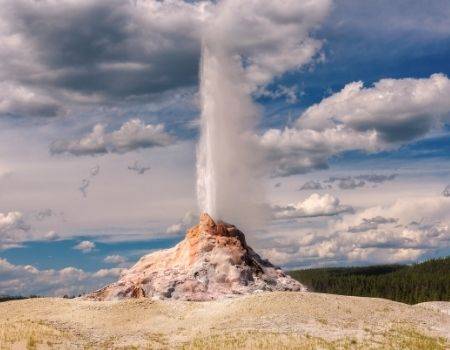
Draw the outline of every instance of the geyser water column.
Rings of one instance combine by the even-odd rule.
[[[258,118],[258,109],[253,102],[246,80],[240,57],[223,46],[219,41],[203,40],[200,76],[201,112],[201,134],[197,152],[197,188],[199,204],[201,210],[208,213],[214,218],[244,225],[252,221],[257,217],[258,205],[262,201],[263,192],[258,179],[259,152],[253,141],[253,131]]]
[[[309,32],[319,26],[331,8],[331,0],[250,0],[216,0],[196,2],[198,11],[199,29],[195,33],[202,41],[202,55],[200,75],[201,109],[201,134],[197,152],[197,186],[200,209],[209,213],[213,218],[238,224],[246,231],[255,229],[255,224],[261,224],[264,217],[264,199],[260,176],[269,171],[270,159],[263,159],[254,130],[260,113],[252,98],[252,93],[260,91],[276,77],[280,77],[287,71],[297,69],[314,60],[322,45],[321,41],[310,37]]]

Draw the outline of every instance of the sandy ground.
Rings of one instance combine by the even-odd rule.
[[[302,292],[273,292],[247,296],[231,299],[207,302],[157,301],[142,299],[103,302],[46,298],[0,303],[0,349],[164,349],[168,348],[207,349],[261,348],[268,349],[365,349],[369,348],[390,349],[441,349],[450,348],[450,315],[425,305],[412,306],[382,299],[354,297]],[[448,303],[442,303],[440,308],[448,308]]]
[[[434,301],[436,302],[425,302],[417,304],[416,306],[418,306],[429,309],[441,312],[446,314],[450,316],[450,302]]]

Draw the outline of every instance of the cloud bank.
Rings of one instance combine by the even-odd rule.
[[[16,265],[12,264],[5,259],[0,258],[0,289],[2,294],[7,295],[22,295],[26,296],[33,295],[57,296],[62,297],[63,295],[76,296],[96,289],[116,279],[122,272],[122,268],[102,269],[91,273],[72,267],[67,267],[60,270],[49,269],[47,270],[40,270],[31,265]]]
[[[202,9],[205,5],[178,0],[166,1],[149,0],[145,1],[100,0],[95,2],[84,0],[41,1],[27,0],[10,1],[2,0],[0,16],[0,50],[2,91],[7,91],[0,100],[0,114],[48,117],[62,115],[69,104],[116,103],[118,99],[124,101],[161,93],[165,91],[195,84],[197,80]]]
[[[241,55],[246,64],[246,80],[255,88],[271,81],[273,77],[310,62],[322,45],[321,41],[308,36],[309,31],[321,23],[331,9],[331,0],[273,2],[265,0],[242,2],[236,0],[192,2],[177,0],[164,1],[152,0],[104,0],[94,1],[50,0],[46,1],[20,0],[14,1],[0,0],[0,49],[2,91],[6,91],[0,100],[0,115],[8,115],[52,117],[64,115],[77,105],[116,104],[147,100],[168,91],[195,86],[198,82],[198,69],[200,57],[200,44],[206,32],[220,31],[221,41]],[[278,93],[294,98],[291,92],[282,88]],[[208,24],[215,18],[215,27]]]
[[[395,180],[398,176],[398,174],[391,174],[387,175],[383,174],[362,174],[364,175],[350,176],[333,176],[323,181],[311,180],[303,184],[299,189],[300,191],[307,190],[323,190],[337,188],[346,190],[366,187],[371,186],[373,187],[386,182]]]
[[[388,263],[405,263],[414,262],[419,259],[446,253],[450,248],[450,199],[440,196],[432,197],[403,198],[384,206],[375,206],[346,213],[335,217],[324,229],[296,228],[290,235],[288,231],[284,236],[271,237],[262,250],[267,258],[273,259],[275,263],[291,266],[310,266]]]

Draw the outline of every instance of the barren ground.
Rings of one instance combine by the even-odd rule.
[[[438,308],[449,308],[447,303],[412,306],[387,300],[313,293],[291,292],[276,292],[258,294],[231,299],[207,302],[157,301],[142,299],[108,302],[46,298],[6,302],[0,304],[0,349],[162,349],[171,348],[194,349],[354,349],[450,349],[450,316]]]

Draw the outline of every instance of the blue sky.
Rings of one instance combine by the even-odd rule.
[[[9,249],[2,253],[2,257],[14,264],[21,265],[32,265],[39,269],[60,269],[70,266],[75,266],[86,271],[93,272],[103,268],[111,268],[112,264],[104,261],[107,256],[120,255],[126,260],[131,262],[136,261],[143,255],[154,250],[170,248],[181,240],[181,237],[151,239],[144,241],[118,242],[95,242],[95,248],[88,253],[72,248],[86,239],[93,239],[90,237],[77,237],[77,239],[60,240],[52,242],[33,241],[27,242],[22,247]]]
[[[195,160],[199,129],[199,83],[200,39],[203,29],[198,2],[171,2],[143,1],[135,5],[126,1],[34,2],[30,0],[2,1],[0,34],[0,234],[0,294],[38,292],[46,294],[77,293],[116,279],[121,269],[127,267],[147,252],[172,246],[183,238],[185,229],[195,224],[199,210],[196,197]],[[271,56],[275,62],[297,62],[293,66],[280,64],[279,72],[253,90],[253,99],[258,105],[261,117],[255,134],[267,155],[265,180],[267,220],[261,227],[244,227],[249,241],[258,252],[286,268],[387,263],[408,263],[450,254],[450,198],[442,194],[450,181],[450,89],[450,4],[445,1],[320,1],[313,3],[314,11],[307,11],[288,1],[297,17],[289,18],[295,33],[288,37],[275,26],[264,37],[274,38],[267,46],[248,41],[249,47],[239,46],[243,60]],[[312,56],[297,61],[288,54],[297,46],[311,48]],[[32,288],[41,275],[61,282]],[[346,101],[344,91],[360,81],[364,84]],[[426,95],[428,102],[415,103],[410,94]],[[94,245],[92,249],[75,249],[84,240]],[[240,45],[239,35],[231,33],[231,44]],[[80,289],[67,287],[76,279]],[[256,16],[271,16],[254,10]],[[385,100],[377,106],[377,95]],[[363,223],[370,228],[361,232]],[[252,8],[241,11],[252,14]],[[385,97],[398,93],[394,99]]]

